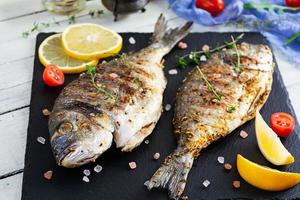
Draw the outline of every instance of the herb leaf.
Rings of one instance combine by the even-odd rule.
[[[237,58],[237,62],[235,63],[234,64],[234,71],[236,72],[240,71],[241,66],[240,65],[240,53],[237,47],[235,39],[234,40],[233,36],[231,36],[233,44],[234,50],[235,48]]]
[[[233,113],[236,109],[234,106],[230,105],[227,107],[227,112],[229,113]]]

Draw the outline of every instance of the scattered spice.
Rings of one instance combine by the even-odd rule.
[[[83,174],[86,176],[90,176],[91,173],[90,170],[86,169],[83,171]]]
[[[224,166],[225,169],[229,171],[232,169],[232,165],[228,163],[225,163]]]
[[[46,140],[46,139],[40,136],[38,138],[37,136],[37,141],[42,144],[45,144]]]
[[[210,184],[210,181],[208,180],[204,180],[202,184],[203,184],[203,186],[207,188]]]
[[[187,44],[188,43],[180,42],[179,41],[178,46],[180,49],[186,49],[188,47]]]
[[[170,69],[168,72],[169,75],[177,75],[178,73],[177,69]]]
[[[51,180],[53,175],[53,171],[51,170],[48,171],[44,173],[44,178],[48,180]]]
[[[248,137],[248,133],[246,131],[242,130],[241,129],[240,136],[240,137],[244,139]]]
[[[166,104],[165,107],[165,111],[170,111],[172,107],[170,104]]]
[[[87,183],[90,181],[88,177],[87,176],[83,176],[82,180]]]
[[[131,44],[135,44],[136,42],[136,40],[132,37],[129,38],[129,43]]]
[[[136,162],[132,162],[128,163],[130,169],[132,169],[132,170],[136,168],[137,167]]]
[[[52,113],[47,109],[43,109],[42,112],[44,116],[48,116]]]
[[[217,159],[217,160],[220,164],[224,164],[225,159],[224,158],[223,156],[219,156]]]
[[[100,173],[102,171],[103,167],[99,165],[97,165],[94,167],[94,171],[97,173]]]
[[[232,184],[234,188],[238,189],[239,187],[240,189],[240,181],[233,181],[233,184]]]
[[[156,161],[157,160],[160,158],[160,152],[159,154],[158,152],[154,154],[153,157]]]

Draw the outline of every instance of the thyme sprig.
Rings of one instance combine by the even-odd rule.
[[[288,45],[294,41],[298,38],[300,37],[300,31],[288,39],[286,40],[284,44],[287,45]]]
[[[212,92],[214,95],[214,99],[218,100],[219,101],[223,100],[222,99],[223,94],[216,89],[209,81],[202,71],[201,70],[199,66],[196,66],[196,67],[200,74],[201,78],[205,83],[208,89],[208,91]]]
[[[49,27],[50,25],[50,23],[48,22],[44,22],[40,23],[36,22],[33,22],[33,24],[31,28],[26,31],[22,32],[22,37],[25,38],[26,38],[31,34],[35,32],[37,32],[44,29]]]
[[[290,7],[279,5],[269,3],[264,0],[261,0],[260,3],[250,2],[244,4],[244,8],[249,10],[254,9],[258,12],[263,12],[261,11],[266,10],[270,12],[277,11],[279,14],[283,12],[284,11],[299,11],[300,9],[300,7]]]
[[[236,42],[233,36],[231,36],[234,49],[235,49],[237,58],[237,62],[235,63],[234,64],[234,70],[235,72],[239,72],[241,67],[240,64],[240,53],[237,47]]]
[[[87,66],[87,74],[90,75],[91,83],[91,85],[97,89],[96,94],[102,93],[103,95],[104,93],[105,99],[106,99],[110,98],[114,100],[115,99],[113,95],[107,91],[106,92],[105,88],[101,85],[96,84],[95,80],[96,76],[96,66],[91,66],[87,65],[86,68]]]
[[[210,56],[210,54],[221,50],[225,48],[232,48],[234,44],[243,38],[244,34],[240,34],[240,35],[233,39],[235,40],[228,42],[224,42],[224,44],[216,47],[216,48],[206,51],[202,50],[198,51],[193,51],[189,54],[184,55],[178,58],[177,62],[179,66],[179,67],[183,68],[187,67],[189,62],[193,62],[195,64],[199,64],[199,62],[200,56],[205,55],[208,59]]]
[[[97,17],[104,13],[104,11],[99,9],[94,9],[96,10],[91,9],[90,11],[89,9],[89,14],[92,18]]]

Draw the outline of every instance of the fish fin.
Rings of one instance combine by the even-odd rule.
[[[121,150],[123,152],[130,152],[135,148],[140,145],[145,138],[151,134],[155,126],[155,123],[151,123],[144,127],[129,139],[129,140],[126,144]]]
[[[176,150],[175,152],[166,157],[164,162],[161,167],[157,170],[150,180],[145,182],[145,186],[150,190],[153,188],[157,188],[160,187],[165,188],[167,187],[169,191],[169,195],[171,199],[179,199],[184,190],[187,181],[187,177],[189,172],[192,167],[194,158],[193,157],[191,153],[185,153],[181,151]]]
[[[163,15],[164,14],[161,14],[158,19],[155,25],[155,29],[152,38],[152,42],[153,42],[152,46],[159,48],[163,47],[167,47],[169,52],[175,45],[178,42],[187,35],[190,31],[193,23],[192,22],[188,22],[184,25],[181,27],[177,27],[172,29],[167,27],[167,21]]]

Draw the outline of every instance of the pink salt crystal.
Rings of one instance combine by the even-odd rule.
[[[210,47],[206,44],[202,46],[202,50],[205,51],[209,51]]]
[[[51,170],[48,171],[44,173],[44,178],[48,180],[51,180],[53,175],[53,171]]]
[[[135,169],[137,167],[136,162],[132,162],[128,163],[130,169]]]
[[[181,42],[179,42],[178,47],[181,49],[186,49],[187,47],[187,43]]]
[[[240,133],[240,137],[242,137],[244,139],[248,137],[248,133],[246,131],[242,130]]]
[[[157,160],[160,158],[160,152],[159,154],[158,152],[154,154],[153,157],[156,161]]]

